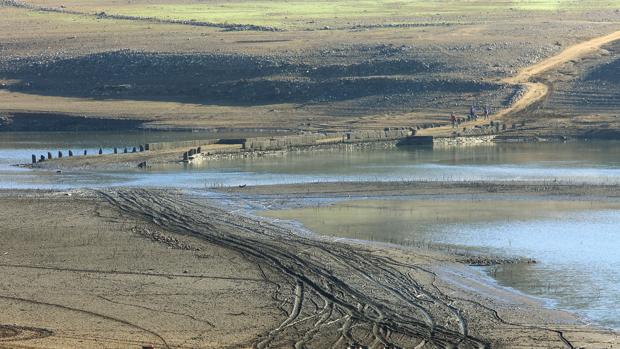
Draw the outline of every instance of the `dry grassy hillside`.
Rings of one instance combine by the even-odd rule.
[[[206,3],[182,0],[168,1],[64,1],[5,1],[0,2],[0,81],[0,126],[6,130],[16,127],[15,117],[34,117],[45,121],[45,115],[133,119],[150,127],[263,128],[301,129],[340,129],[446,123],[449,112],[465,113],[472,103],[493,105],[497,110],[509,106],[522,87],[500,80],[573,44],[620,29],[620,15],[617,2],[529,1],[430,1],[353,2],[346,0],[326,2],[294,1],[216,1]],[[564,113],[566,108],[577,114],[591,109],[580,99],[566,107],[552,98],[545,106],[552,112]],[[574,88],[557,86],[557,96],[571,95]],[[578,73],[587,68],[576,62],[574,69]]]

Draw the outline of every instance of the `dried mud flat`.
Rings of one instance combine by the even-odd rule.
[[[127,348],[149,343],[161,348],[282,347],[309,348],[344,348],[353,344],[371,347],[444,348],[536,347],[553,348],[602,347],[620,344],[617,334],[585,326],[569,314],[542,308],[539,303],[489,285],[450,256],[431,251],[398,250],[302,235],[294,229],[231,210],[201,196],[161,190],[118,189],[101,191],[45,192],[2,192],[0,202],[4,244],[0,249],[0,306],[0,347],[5,348]]]

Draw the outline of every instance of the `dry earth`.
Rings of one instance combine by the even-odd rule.
[[[74,191],[71,196],[58,192],[1,192],[0,217],[3,224],[3,243],[0,253],[0,306],[0,348],[129,348],[152,342],[157,348],[286,347],[343,348],[354,343],[376,348],[389,347],[444,348],[551,348],[604,347],[620,345],[619,335],[585,326],[569,314],[543,309],[539,303],[492,286],[455,261],[455,257],[427,250],[399,250],[341,242],[299,234],[292,229],[224,208],[204,198],[167,191],[120,189],[100,192]]]
[[[30,128],[50,129],[49,119],[55,119],[54,128],[63,129],[63,119],[74,128],[77,121],[87,127],[98,119],[119,119],[135,121],[112,128],[136,128],[136,122],[152,128],[280,128],[292,130],[340,129],[445,124],[451,110],[463,115],[472,103],[492,104],[498,112],[510,106],[522,92],[521,83],[530,84],[530,93],[538,100],[546,93],[537,93],[529,79],[509,79],[520,71],[545,66],[545,72],[555,72],[544,59],[553,56],[571,46],[618,30],[619,13],[612,8],[584,8],[579,11],[519,11],[509,7],[482,11],[458,7],[441,11],[433,16],[404,13],[390,17],[314,18],[291,25],[285,18],[286,30],[266,31],[260,28],[225,28],[192,22],[169,22],[139,18],[101,15],[101,11],[120,11],[154,4],[136,0],[130,5],[110,0],[96,2],[64,1],[62,8],[55,0],[37,1],[1,1],[0,6],[0,78],[4,81],[0,93],[0,124],[3,129],[21,130],[26,119]],[[605,126],[613,131],[617,126],[608,115],[592,116],[590,112],[598,100],[585,103],[577,97],[569,106],[576,117],[557,119],[565,112],[553,103],[544,104],[544,115],[554,114],[552,118],[534,116],[527,99],[512,107],[527,111],[516,117],[539,123],[522,132],[569,132],[573,126],[579,132]],[[581,75],[597,69],[597,65],[583,64],[577,56],[569,59],[571,74]],[[188,1],[155,2],[187,6]],[[581,86],[566,86],[569,92]]]
[[[0,221],[3,225],[0,254],[0,348],[138,348],[143,344],[154,344],[158,347],[185,348],[221,348],[229,346],[246,347],[260,334],[275,326],[282,313],[278,308],[279,302],[272,298],[274,289],[264,278],[259,268],[237,253],[191,237],[171,234],[154,225],[123,213],[91,194],[75,193],[70,197],[62,193],[24,192],[15,195],[4,192],[0,204]]]

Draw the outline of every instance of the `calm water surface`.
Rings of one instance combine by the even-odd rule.
[[[88,149],[91,154],[102,146],[105,153],[112,153],[111,147],[119,148],[168,139],[220,138],[222,134],[150,132],[114,134],[106,133],[58,134],[54,135],[28,134],[0,134],[0,187],[57,187],[119,185],[171,187],[204,187],[342,181],[380,181],[425,180],[459,181],[478,180],[527,180],[602,183],[620,183],[620,142],[548,144],[512,144],[454,149],[403,148],[399,150],[337,151],[324,151],[313,153],[289,153],[261,158],[213,161],[201,166],[168,166],[142,171],[137,169],[103,174],[86,172],[44,176],[10,166],[16,163],[29,163],[31,154],[44,154],[50,150],[55,156],[57,151],[71,149],[77,150]]]
[[[242,134],[153,132],[97,133],[44,133],[0,133],[0,188],[73,188],[78,187],[129,186],[200,188],[223,186],[344,181],[380,181],[425,180],[455,181],[486,180],[504,181],[521,180],[602,183],[620,183],[620,142],[588,142],[557,144],[512,144],[453,149],[403,148],[398,150],[326,151],[311,153],[290,153],[262,158],[206,162],[204,166],[167,166],[144,171],[136,169],[98,173],[86,171],[65,171],[61,174],[19,168],[10,165],[30,162],[30,155],[72,149],[77,154],[86,149],[92,154],[102,147],[105,153],[111,153],[113,147],[123,148],[151,142],[179,139],[238,137]],[[509,201],[469,200],[438,198],[431,201],[396,201],[343,203],[327,208],[315,208],[302,212],[286,211],[282,218],[299,219],[315,231],[339,236],[404,244],[442,243],[491,250],[498,253],[533,257],[541,263],[535,265],[494,268],[488,271],[501,284],[553,300],[559,307],[575,311],[604,325],[620,328],[620,222],[620,210],[616,205],[591,202],[553,202],[530,198]]]
[[[297,220],[313,231],[326,235],[414,246],[427,246],[431,244],[448,244],[502,255],[531,257],[539,262],[533,265],[513,265],[485,268],[499,283],[549,300],[553,305],[575,312],[600,325],[620,329],[620,227],[620,201],[604,202],[578,201],[554,201],[522,198],[500,201],[481,198],[475,200],[451,199],[444,198],[429,200],[383,200],[344,201],[334,205],[263,212],[266,216]]]

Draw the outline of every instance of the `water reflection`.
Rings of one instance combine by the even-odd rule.
[[[620,201],[550,201],[531,198],[531,200],[436,200],[348,201],[326,206],[263,212],[266,216],[297,220],[313,231],[327,235],[415,246],[437,244],[486,249],[496,253],[531,257],[540,262],[534,265],[511,265],[488,268],[489,272],[500,284],[518,289],[530,294],[552,299],[559,307],[576,312],[602,325],[620,328],[620,264]]]
[[[92,154],[102,147],[105,153],[112,153],[112,147],[124,148],[146,143],[173,139],[234,138],[248,136],[243,134],[156,132],[109,133],[16,133],[12,134],[0,133],[0,187],[49,187],[118,185],[176,187],[205,187],[345,181],[397,181],[406,180],[461,181],[484,180],[523,180],[601,183],[620,183],[620,142],[586,142],[559,144],[505,144],[494,146],[443,149],[421,148],[379,149],[359,151],[334,150],[330,151],[281,153],[271,156],[231,160],[209,161],[200,166],[184,166],[177,164],[155,167],[147,171],[128,170],[112,171],[105,176],[85,170],[74,174],[76,178],[68,178],[64,175],[38,178],[39,173],[25,172],[9,165],[30,162],[31,154],[45,154],[50,151],[73,149],[79,151],[86,149]]]

